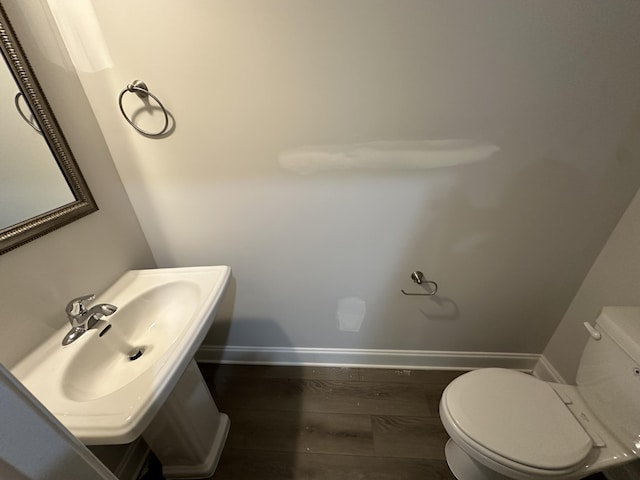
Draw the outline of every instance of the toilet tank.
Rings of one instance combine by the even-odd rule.
[[[601,333],[600,341],[590,337],[582,355],[577,375],[577,384],[579,392],[598,419],[625,446],[637,455],[640,451],[640,307],[604,307],[596,322],[596,330]]]

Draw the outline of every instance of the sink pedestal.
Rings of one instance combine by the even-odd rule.
[[[143,434],[144,439],[163,465],[163,474],[167,479],[190,478],[208,478],[214,473],[228,433],[230,422],[227,415],[219,412],[194,360],[191,361],[174,389]]]

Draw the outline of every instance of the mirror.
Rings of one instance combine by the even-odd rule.
[[[0,72],[0,103],[2,114],[0,118],[0,254],[4,253],[86,215],[98,209],[65,139],[3,9],[0,4],[0,49],[8,69]]]

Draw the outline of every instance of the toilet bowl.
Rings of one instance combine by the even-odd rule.
[[[636,458],[640,445],[640,365],[640,307],[606,307],[591,330],[597,338],[591,337],[582,356],[576,386],[546,382],[522,372],[496,368],[475,370],[457,378],[447,386],[441,398],[440,409],[441,420],[450,437],[445,453],[449,467],[458,480],[528,480],[535,479],[566,480],[579,479]]]

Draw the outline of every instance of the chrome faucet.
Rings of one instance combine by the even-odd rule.
[[[71,344],[87,331],[96,325],[103,317],[112,315],[117,310],[116,306],[109,304],[101,304],[95,305],[87,309],[84,303],[94,299],[96,294],[91,294],[85,296],[79,297],[72,300],[67,304],[65,310],[72,328],[65,336],[62,342],[63,346]]]

